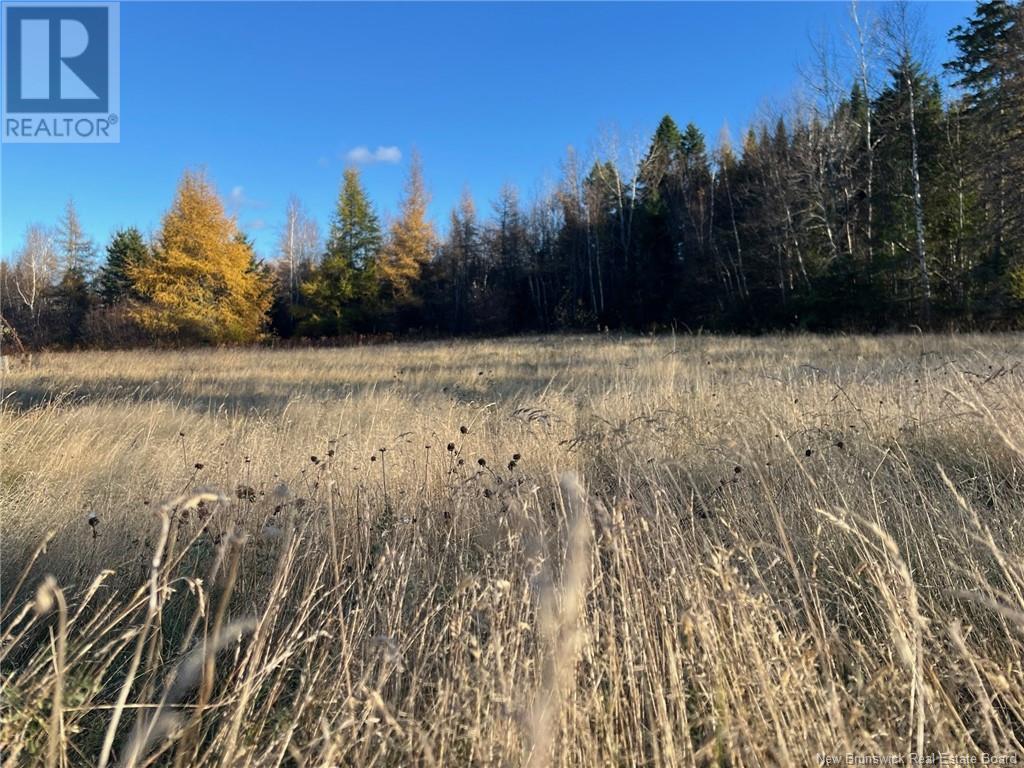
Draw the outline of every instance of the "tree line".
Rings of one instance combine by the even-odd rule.
[[[649,141],[631,151],[608,141],[586,161],[570,148],[557,184],[526,203],[507,185],[484,217],[467,190],[439,236],[428,215],[429,198],[420,159],[413,157],[398,216],[384,227],[354,168],[345,171],[333,216],[325,236],[297,198],[289,201],[276,255],[262,262],[203,174],[186,171],[170,209],[150,242],[134,227],[116,232],[100,260],[70,201],[57,228],[30,227],[14,262],[0,264],[0,320],[5,334],[31,346],[252,342],[270,335],[286,338],[334,338],[357,334],[496,334],[567,329],[853,330],[1020,327],[1024,301],[1024,5],[1006,0],[985,0],[949,35],[958,55],[942,67],[954,88],[948,96],[924,62],[912,11],[905,3],[867,20],[851,5],[851,45],[842,66],[832,44],[818,45],[808,96],[782,114],[756,121],[736,145],[725,131],[712,148],[699,128],[664,117]]]

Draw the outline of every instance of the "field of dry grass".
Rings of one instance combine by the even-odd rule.
[[[0,405],[3,609],[0,630],[3,765],[349,766],[727,766],[818,765],[826,755],[986,754],[1024,761],[1024,339],[1019,336],[910,336],[883,338],[547,338],[336,349],[52,354],[10,367]]]

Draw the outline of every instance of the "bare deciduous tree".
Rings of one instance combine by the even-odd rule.
[[[910,172],[913,188],[912,192],[915,228],[915,241],[922,296],[922,318],[925,323],[930,322],[931,299],[931,287],[928,266],[925,233],[925,219],[920,170],[920,155],[916,114],[917,93],[915,84],[914,61],[919,57],[921,45],[920,16],[910,11],[908,0],[901,0],[887,9],[881,20],[881,40],[888,67],[898,76],[906,90],[906,122],[911,145]]]
[[[28,226],[25,234],[23,248],[17,253],[11,276],[16,295],[26,310],[34,330],[38,324],[45,296],[56,282],[60,269],[53,233],[46,227],[37,224]]]
[[[309,216],[301,202],[296,196],[292,196],[287,203],[284,225],[280,236],[278,249],[280,264],[280,270],[287,281],[289,302],[294,304],[298,301],[299,287],[304,275],[312,268],[320,248],[320,233],[316,221]]]

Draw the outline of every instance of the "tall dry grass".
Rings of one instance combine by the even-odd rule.
[[[1024,344],[1020,336],[645,339],[565,338],[307,351],[50,354],[4,378],[0,483],[3,527],[0,748],[6,765],[452,766],[809,765],[826,755],[986,754],[1024,757],[1024,568],[1022,538]]]

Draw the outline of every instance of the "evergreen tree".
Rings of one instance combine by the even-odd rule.
[[[140,232],[135,226],[117,231],[106,248],[106,261],[100,269],[97,280],[97,290],[105,306],[112,306],[131,298],[137,298],[129,273],[130,268],[142,264],[148,256],[148,249]]]
[[[950,32],[950,39],[957,47],[960,55],[946,65],[964,91],[967,154],[967,163],[974,187],[978,190],[982,221],[978,229],[982,237],[980,267],[975,276],[984,286],[981,301],[990,310],[1003,311],[1007,287],[1015,292],[1016,279],[1008,286],[1007,275],[1024,266],[1024,170],[1024,5],[1003,0],[985,0],[977,4],[973,17]]]
[[[69,268],[64,271],[59,283],[54,287],[54,309],[60,320],[60,336],[58,340],[63,344],[75,345],[79,343],[83,337],[85,319],[93,303],[89,284],[83,271],[77,268]]]
[[[502,333],[538,329],[620,327],[639,331],[655,328],[885,330],[917,325],[1014,326],[1024,322],[1024,46],[1024,10],[1018,0],[981,0],[970,18],[949,35],[959,54],[947,67],[962,91],[949,100],[922,60],[913,10],[900,2],[880,13],[877,25],[862,26],[854,7],[855,61],[845,76],[827,60],[807,99],[784,114],[754,122],[735,151],[726,132],[713,149],[697,126],[663,117],[646,146],[622,152],[612,137],[585,163],[570,147],[558,183],[524,207],[512,187],[503,188],[489,216],[479,216],[468,193],[452,212],[446,238],[438,244],[427,214],[428,199],[418,158],[414,158],[399,213],[385,236],[355,169],[346,171],[322,258],[317,231],[296,200],[290,202],[275,265],[274,332],[319,335],[433,327],[457,333]],[[244,238],[192,178],[181,191],[151,258],[134,229],[116,235],[95,285],[107,308],[132,297],[123,311],[91,313],[108,338],[129,337],[137,330],[123,319],[130,306],[154,330],[179,339],[250,339],[262,321],[263,289],[272,277]],[[6,318],[34,345],[73,343],[88,302],[92,249],[70,202],[57,232],[37,230],[16,262],[5,268]]]
[[[457,206],[450,212],[448,238],[440,248],[432,275],[433,287],[431,314],[447,319],[447,330],[453,333],[462,333],[472,330],[475,314],[473,305],[474,289],[479,283],[482,274],[480,235],[475,204],[469,190],[465,189]]]
[[[680,152],[669,187],[670,226],[676,231],[676,253],[680,263],[677,270],[679,275],[674,306],[676,317],[689,325],[709,323],[720,302],[713,301],[716,292],[713,284],[718,278],[713,260],[712,237],[713,205],[712,174],[703,133],[693,123],[689,123],[680,138]]]
[[[660,122],[654,134],[646,158],[643,162],[638,192],[641,206],[641,245],[636,266],[637,272],[631,281],[633,288],[629,302],[632,306],[628,314],[632,323],[643,327],[651,325],[667,325],[673,321],[674,293],[678,278],[679,254],[678,248],[679,238],[672,225],[670,204],[672,180],[676,173],[682,148],[682,135],[673,119],[667,114]]]
[[[362,186],[358,170],[350,168],[345,171],[343,185],[339,199],[336,214],[330,229],[327,253],[343,257],[355,269],[362,269],[373,263],[378,257],[383,241],[379,220],[365,191]]]
[[[877,98],[874,111],[879,142],[876,161],[881,172],[877,187],[878,219],[876,232],[880,266],[893,289],[894,316],[904,322],[928,322],[934,269],[932,247],[942,223],[945,181],[941,174],[945,147],[944,117],[938,81],[924,73],[920,63],[904,56],[891,72],[891,82]]]
[[[320,263],[300,288],[306,304],[302,327],[305,332],[315,335],[337,336],[365,325],[376,304],[377,293],[376,279],[377,263],[382,244],[382,235],[378,219],[361,184],[358,171],[351,167],[345,171],[334,217],[331,224],[326,251]]]
[[[503,184],[493,205],[494,218],[483,228],[482,245],[484,251],[485,269],[482,279],[477,281],[474,302],[474,314],[481,329],[494,333],[506,333],[521,328],[529,321],[530,307],[524,282],[524,268],[527,246],[526,228],[517,190],[512,184]]]
[[[641,176],[640,194],[649,209],[653,209],[656,204],[663,196],[665,178],[672,172],[683,148],[683,137],[677,125],[671,116],[665,115],[659,123],[652,138],[646,159],[642,164],[644,170]]]

